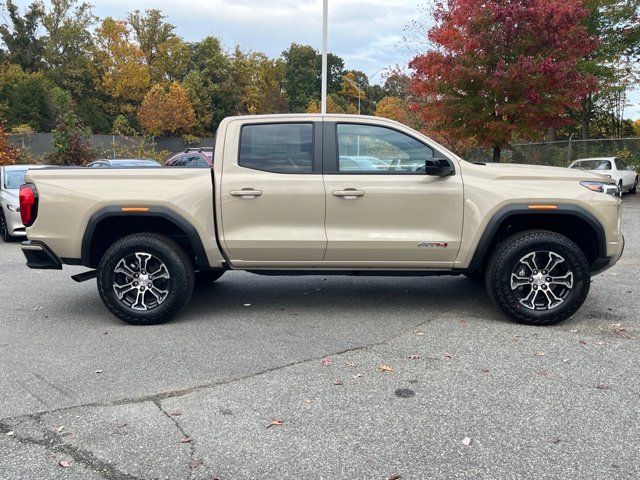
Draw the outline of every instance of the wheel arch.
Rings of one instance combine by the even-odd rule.
[[[159,233],[171,238],[181,245],[192,260],[195,268],[205,270],[210,268],[206,252],[199,234],[194,226],[180,215],[166,207],[150,207],[148,211],[124,211],[122,206],[109,206],[98,211],[91,216],[86,226],[81,245],[81,265],[96,269],[104,253],[114,242],[128,235],[139,233]]]
[[[526,230],[535,229],[542,229],[562,234],[576,243],[586,255],[590,265],[594,264],[598,258],[606,258],[606,237],[604,228],[594,215],[581,207],[573,205],[558,205],[558,209],[548,210],[540,210],[532,209],[525,205],[509,205],[496,212],[488,223],[478,243],[470,264],[466,270],[473,271],[482,270],[495,246],[502,240],[515,233]]]

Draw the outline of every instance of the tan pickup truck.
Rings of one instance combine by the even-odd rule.
[[[73,277],[78,281],[97,277],[98,290],[108,310],[132,325],[166,322],[188,302],[196,281],[212,282],[228,270],[244,270],[259,274],[458,275],[484,279],[490,297],[511,320],[543,326],[562,321],[578,310],[588,294],[591,276],[613,265],[623,252],[624,240],[620,230],[620,199],[616,197],[618,187],[605,178],[579,170],[536,166],[468,163],[421,133],[389,120],[362,116],[278,115],[225,118],[218,129],[212,168],[31,169],[20,192],[20,207],[28,238],[22,245],[28,267],[61,269],[63,265],[83,265],[91,270]]]

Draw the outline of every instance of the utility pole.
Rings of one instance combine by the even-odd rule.
[[[328,75],[327,68],[328,31],[328,0],[323,0],[323,35],[322,58],[322,78],[321,80],[322,84],[321,91],[322,89],[321,98],[321,112],[324,116],[327,112],[327,79]]]

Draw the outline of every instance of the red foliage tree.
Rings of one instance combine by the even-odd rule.
[[[8,136],[6,132],[4,123],[0,121],[0,166],[9,165],[15,164],[18,154],[18,150],[8,142]]]
[[[588,16],[581,0],[484,0],[444,0],[436,4],[434,14],[436,24],[428,31],[428,38],[436,48],[414,58],[409,65],[413,72],[411,86],[415,101],[412,107],[427,125],[458,140],[473,139],[481,145],[493,148],[494,161],[499,161],[502,148],[515,138],[532,139],[550,127],[558,127],[568,122],[567,109],[578,107],[580,98],[595,88],[594,79],[578,72],[577,62],[597,47],[597,39],[588,34],[582,22]]]

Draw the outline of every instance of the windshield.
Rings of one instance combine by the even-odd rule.
[[[9,189],[19,189],[21,185],[25,183],[25,179],[26,169],[22,169],[18,170],[5,170],[5,181],[4,188]]]
[[[608,160],[584,160],[575,163],[570,167],[572,168],[586,170],[611,170],[611,162]]]

